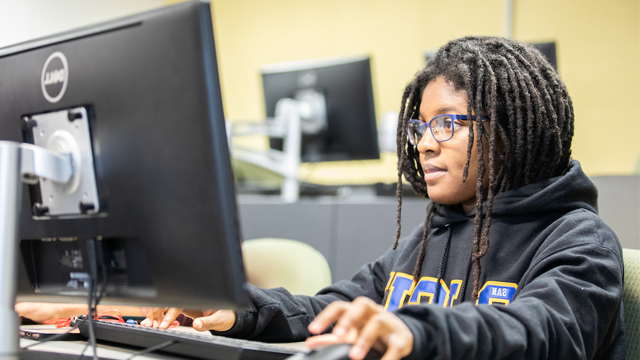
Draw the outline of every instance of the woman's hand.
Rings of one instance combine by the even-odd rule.
[[[148,327],[152,327],[156,328],[165,329],[169,328],[171,324],[175,321],[178,316],[182,313],[183,309],[179,308],[145,308],[145,320],[141,321],[140,325]]]
[[[313,334],[319,334],[326,330],[331,324],[336,323],[331,334],[315,336],[308,339],[307,343],[311,349],[324,345],[336,343],[353,343],[349,354],[350,358],[356,360],[363,359],[372,347],[384,354],[382,360],[389,360],[400,359],[410,354],[413,348],[413,335],[404,322],[393,313],[385,311],[383,307],[368,298],[360,297],[351,302],[333,302],[319,314],[309,326],[309,331]]]
[[[83,304],[49,303],[40,303],[22,302],[15,304],[15,310],[21,316],[37,322],[42,322],[46,320],[53,320],[59,318],[67,318],[71,316],[76,316],[89,313],[87,305]],[[96,308],[98,313],[115,308],[124,316],[141,316],[142,312],[140,307],[125,306],[119,305],[100,305]]]
[[[35,322],[41,323],[46,320],[56,319],[60,317],[66,317],[70,316],[69,313],[72,315],[79,314],[86,310],[87,306],[77,305],[56,304],[50,303],[40,303],[23,302],[15,304],[15,310],[19,316],[29,319]]]
[[[227,331],[235,324],[235,312],[231,310],[207,310],[199,311],[185,310],[177,308],[146,308],[146,319],[141,322],[140,325],[149,327],[153,327],[163,329],[167,329],[176,319],[181,313],[193,319],[193,329],[200,331],[206,331],[210,330],[219,331]]]

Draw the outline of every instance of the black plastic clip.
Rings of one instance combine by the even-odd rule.
[[[34,202],[32,209],[32,213],[37,216],[41,216],[45,215],[49,212],[49,208],[47,206],[43,206],[43,205],[37,202],[35,204]]]
[[[88,213],[87,212],[95,209],[95,205],[92,203],[90,203],[82,201],[79,204],[80,211],[84,214]]]
[[[76,120],[76,119],[80,119],[82,116],[83,115],[79,112],[74,112],[71,110],[69,110],[67,116],[69,121],[72,122]]]
[[[22,127],[24,131],[30,131],[35,127],[37,127],[37,121],[26,116],[22,118]]]

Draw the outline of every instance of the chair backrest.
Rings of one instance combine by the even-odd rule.
[[[623,249],[623,256],[625,272],[623,301],[624,307],[625,322],[627,337],[627,353],[626,358],[635,360],[640,359],[640,250],[628,249]]]
[[[283,287],[293,294],[302,295],[313,295],[323,288],[331,284],[331,274],[329,266],[323,255],[312,247],[299,241],[283,239],[264,238],[244,241],[242,245],[247,281],[252,284],[264,288]]]

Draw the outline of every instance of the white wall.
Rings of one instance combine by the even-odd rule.
[[[117,18],[160,7],[165,4],[165,0],[0,0],[0,48],[9,45],[95,23]]]

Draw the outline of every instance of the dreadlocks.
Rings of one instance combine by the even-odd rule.
[[[512,40],[496,37],[466,37],[449,42],[439,49],[435,57],[407,86],[403,94],[397,132],[398,177],[397,194],[397,228],[394,249],[397,247],[401,229],[400,221],[402,204],[402,175],[411,184],[415,192],[428,196],[428,191],[417,148],[407,141],[407,121],[418,117],[423,91],[430,82],[441,76],[451,83],[456,90],[465,90],[468,98],[467,115],[486,114],[490,119],[488,129],[479,121],[474,122],[476,127],[470,125],[467,158],[462,181],[467,181],[472,150],[475,141],[478,153],[474,234],[470,258],[474,269],[473,297],[477,299],[481,272],[480,260],[487,252],[489,245],[489,233],[494,196],[503,192],[565,173],[569,167],[574,121],[572,102],[564,85],[555,71],[540,52],[531,46]],[[427,210],[422,242],[413,277],[418,280],[425,254],[430,220],[435,208],[432,203]],[[488,140],[488,164],[485,163],[483,137]],[[489,184],[487,189],[482,188],[485,171],[489,172]]]

